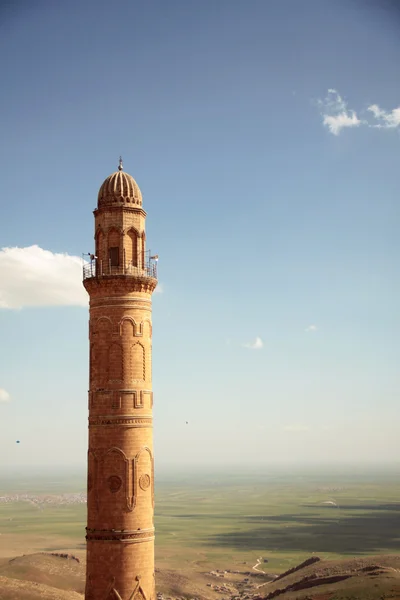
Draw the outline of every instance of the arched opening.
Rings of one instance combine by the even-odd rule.
[[[128,239],[129,241],[127,251],[127,257],[126,257],[128,265],[131,265],[137,268],[138,264],[138,235],[136,230],[132,229],[128,233]]]
[[[120,232],[116,229],[111,229],[108,234],[108,262],[110,270],[120,266]]]
[[[146,235],[144,231],[143,230],[141,241],[141,265],[142,269],[145,269],[146,264],[145,263],[145,255],[146,247],[145,249],[146,243]]]
[[[101,272],[103,267],[103,263],[105,259],[104,236],[103,230],[99,229],[96,234],[95,247],[95,256],[97,257],[96,262],[96,267],[97,271]]]

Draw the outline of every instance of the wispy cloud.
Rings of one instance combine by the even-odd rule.
[[[335,135],[339,135],[340,131],[344,128],[359,126],[362,122],[358,117],[355,111],[347,108],[347,104],[335,89],[329,89],[326,98],[323,100],[318,100],[318,104],[320,108],[323,119],[323,124],[328,127],[331,133]]]
[[[0,388],[0,403],[8,402],[10,399],[10,394],[4,389]]]
[[[400,127],[400,106],[388,112],[384,110],[377,104],[373,104],[360,111],[360,117],[355,110],[349,109],[347,104],[337,90],[330,88],[326,97],[317,101],[324,124],[332,134],[337,136],[345,128],[363,126],[370,128],[385,129],[394,129]]]
[[[160,293],[158,294],[164,293],[164,288],[162,283],[158,283],[156,289],[155,288],[155,293]]]
[[[390,113],[383,110],[376,104],[369,106],[367,110],[372,113],[375,119],[380,122],[372,126],[376,128],[392,129],[400,126],[400,107],[393,109]]]
[[[307,332],[313,332],[317,331],[317,326],[313,324],[309,325],[305,330]]]
[[[254,342],[250,342],[243,344],[244,347],[255,350],[262,349],[264,345],[264,344],[261,338],[257,336]]]
[[[82,260],[78,257],[49,251],[34,245],[26,248],[1,248],[0,253],[0,309],[17,309],[35,306],[88,306],[88,296],[82,285]]]
[[[290,424],[292,425],[287,425],[283,427],[283,431],[286,432],[292,433],[303,432],[309,431],[309,427],[306,426],[301,424]]]

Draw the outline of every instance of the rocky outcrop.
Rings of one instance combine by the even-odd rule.
[[[277,577],[275,581],[277,581],[298,571],[309,566],[318,562],[321,560],[320,558],[315,556],[316,557],[311,557],[307,559],[298,565],[292,568],[281,574]]]

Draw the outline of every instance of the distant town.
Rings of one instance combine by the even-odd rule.
[[[28,494],[15,494],[0,496],[0,503],[6,503],[27,502],[36,505],[39,509],[46,505],[75,504],[82,504],[87,502],[87,497],[86,493],[66,493],[58,495],[37,495],[26,493]]]

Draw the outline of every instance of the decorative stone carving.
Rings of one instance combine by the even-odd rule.
[[[91,541],[123,541],[131,543],[139,543],[148,541],[154,539],[154,528],[139,530],[133,530],[129,531],[125,530],[112,530],[108,529],[100,530],[86,528],[86,540]]]
[[[121,596],[115,587],[115,577],[113,577],[107,589],[106,593],[105,600],[123,600]],[[147,600],[146,596],[143,590],[140,585],[140,577],[136,577],[137,584],[127,600]]]
[[[139,481],[139,486],[140,486],[142,490],[146,491],[150,486],[151,480],[149,475],[148,474],[144,474],[140,476]]]
[[[114,392],[112,402],[112,406],[111,404],[112,409],[119,409],[121,408],[122,400],[121,396],[118,392]]]
[[[131,485],[130,482],[129,461],[124,452],[120,448],[112,447],[105,452],[102,450],[101,468],[103,473],[103,477],[106,478],[107,484],[112,493],[116,493],[119,489],[124,488],[124,501],[126,509],[129,511],[133,511],[133,497],[129,494]],[[113,490],[110,486],[110,477],[116,477],[121,480],[121,485],[117,489],[117,481],[112,479]],[[119,473],[117,476],[115,472]]]
[[[141,390],[140,393],[140,405],[134,406],[137,407],[144,407],[148,399],[148,404],[149,408],[152,408],[153,404],[153,392],[150,390]]]
[[[143,408],[144,404],[143,403],[143,396],[142,389],[138,395],[136,392],[134,399],[134,408]]]
[[[151,487],[151,503],[154,508],[154,461],[153,456],[151,450],[147,446],[143,446],[134,458],[132,462],[133,472],[133,480],[134,486],[133,493],[134,499],[133,501],[135,506],[136,502],[136,499],[138,488],[143,489],[140,483],[141,474],[139,476],[139,470],[143,470],[143,468],[150,468],[151,472],[148,476],[151,484],[147,487]],[[145,466],[142,461],[141,466],[140,465],[139,460],[145,453],[148,457],[147,466]]]
[[[146,332],[146,328],[148,332],[148,336],[151,340],[152,336],[152,323],[150,319],[148,318],[143,319],[139,325],[139,327],[140,335],[144,335]]]
[[[123,338],[129,339],[134,337],[135,336],[136,328],[137,327],[135,319],[131,317],[123,317],[120,322],[119,326],[120,336]]]
[[[122,479],[118,476],[113,475],[108,478],[108,486],[111,493],[116,493],[121,489],[122,485]]]
[[[109,426],[113,427],[117,426],[132,427],[152,427],[152,417],[142,417],[120,416],[116,417],[112,416],[101,416],[97,417],[89,417],[89,426],[102,427]]]
[[[140,381],[144,381],[146,374],[145,351],[144,345],[138,342],[131,346],[130,354],[131,364],[131,374],[132,380]]]

